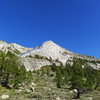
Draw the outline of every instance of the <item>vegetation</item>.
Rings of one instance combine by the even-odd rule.
[[[48,70],[48,68],[50,73],[49,74],[50,78],[52,75],[54,78],[54,80],[56,83],[57,88],[62,88],[64,86],[69,85],[71,90],[76,89],[77,91],[77,95],[73,98],[80,98],[80,95],[86,93],[92,92],[93,91],[99,87],[100,87],[100,71],[98,70],[96,70],[92,68],[87,64],[85,64],[85,68],[82,68],[82,66],[83,62],[81,65],[79,58],[78,60],[75,56],[73,59],[73,65],[71,66],[70,64],[66,64],[66,67],[63,66],[63,64],[60,64],[60,66],[56,66],[54,63],[52,66],[46,66],[42,67],[42,68],[39,73],[43,73],[40,75],[45,75],[49,76],[46,74]]]
[[[1,85],[7,88],[18,88],[20,84],[25,83],[28,77],[30,77],[29,72],[27,72],[24,66],[25,65],[19,66],[17,59],[18,61],[18,59],[15,55],[10,52],[9,52],[6,54],[1,51],[0,52],[0,81]]]
[[[21,54],[21,52],[16,49],[13,51],[17,54]]]
[[[100,63],[100,61],[91,61],[83,59],[78,58],[79,62],[82,64],[91,63],[97,65],[95,64]]]
[[[4,90],[7,91],[3,93],[5,93],[10,94],[10,100],[15,100],[19,99],[18,97],[22,98],[21,100],[25,99],[26,100],[33,100],[31,99],[40,100],[49,100],[55,99],[58,97],[62,99],[63,100],[70,100],[73,98],[78,99],[76,98],[80,98],[82,100],[87,100],[89,99],[84,99],[86,96],[86,98],[92,95],[89,93],[98,94],[99,97],[94,97],[93,96],[94,100],[100,100],[94,98],[100,98],[100,94],[99,96],[100,90],[100,70],[96,70],[92,68],[88,65],[87,61],[79,59],[78,60],[75,56],[73,59],[73,65],[71,66],[70,64],[66,63],[66,66],[62,66],[64,65],[60,62],[60,65],[58,66],[55,64],[50,65],[52,66],[43,66],[41,69],[33,71],[34,72],[28,71],[27,72],[24,65],[20,66],[19,67],[18,59],[15,55],[10,52],[6,53],[6,54],[1,51],[0,52],[0,85],[1,83],[0,92],[2,94]],[[30,93],[27,91],[27,87],[33,80],[33,75],[34,77],[34,83],[36,84],[35,91]],[[20,88],[20,85],[24,85],[22,86],[24,87],[21,93],[17,93],[16,90]],[[39,59],[44,59],[43,57],[36,55],[35,57]],[[70,91],[76,89],[77,91],[76,93],[72,93],[71,95]],[[82,68],[82,65],[84,65],[84,68]],[[10,90],[10,91],[7,90],[11,89]],[[51,57],[50,59],[52,60]],[[86,95],[88,94],[89,96]],[[14,88],[14,92],[13,90]],[[5,87],[7,88],[4,88]]]
[[[35,54],[34,56],[30,55],[27,57],[31,58],[42,59],[43,59],[47,60],[51,62],[53,61],[51,57],[49,58],[42,56]],[[58,62],[59,62],[59,61],[58,60]]]

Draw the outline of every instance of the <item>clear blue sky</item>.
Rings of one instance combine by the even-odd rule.
[[[9,43],[14,42],[27,47],[34,47],[41,44],[43,42],[49,40],[51,40],[63,47],[74,52],[82,54],[94,56],[98,58],[100,58],[100,0],[0,0],[0,38]]]

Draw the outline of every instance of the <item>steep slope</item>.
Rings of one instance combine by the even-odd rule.
[[[68,63],[72,64],[74,62],[72,61],[74,56],[75,56],[80,59],[85,60],[88,62],[94,62],[92,61],[99,62],[100,60],[100,59],[95,58],[91,56],[86,56],[74,53],[67,50],[63,48],[51,41],[47,41],[43,43],[40,47],[33,49],[32,50],[21,55],[20,54],[21,60],[23,63],[24,63],[28,70],[36,68],[35,69],[41,68],[39,67],[46,65],[50,65],[54,63],[59,65],[61,61],[63,64],[64,65],[65,65],[67,61],[71,61]],[[94,68],[96,68],[94,69],[100,68],[100,64],[99,63],[95,64],[93,63],[88,64],[90,65]]]
[[[0,41],[0,50],[1,50],[6,53],[6,52],[10,51],[16,54],[20,54],[31,50],[33,48],[26,48],[19,45],[15,43],[9,44],[1,40]]]
[[[27,70],[31,70],[38,69],[43,66],[48,65],[52,65],[54,63],[58,65],[60,65],[61,62],[64,65],[66,65],[66,62],[72,64],[73,64],[73,57],[75,56],[80,59],[83,60],[87,61],[91,67],[95,68],[96,69],[100,69],[100,59],[95,58],[91,56],[86,56],[74,53],[63,48],[51,41],[47,41],[42,44],[42,45],[35,48],[26,48],[15,43],[9,44],[1,40],[0,41],[0,50],[4,51],[5,53],[9,51],[13,52],[14,53],[19,56],[19,60],[20,64],[24,64]]]
[[[15,43],[11,43],[13,44],[10,44],[10,46],[16,49],[22,53],[24,53],[28,51],[32,50],[32,48],[27,48],[19,45]]]
[[[22,57],[30,56],[30,55],[34,57],[36,55],[38,55],[46,57],[49,59],[50,58],[52,58],[52,60],[58,60],[64,63],[69,59],[69,60],[73,60],[71,59],[75,56],[81,59],[85,59],[90,61],[94,60],[93,61],[95,60],[96,61],[100,60],[100,59],[94,58],[96,57],[82,55],[75,53],[74,53],[63,48],[51,41],[47,41],[43,43],[40,47],[32,49],[32,50],[27,52],[20,55]]]
[[[46,41],[48,42],[43,43],[41,47],[35,50],[34,48],[33,51],[29,53],[25,54],[22,56],[20,57],[25,57],[31,55],[33,57],[36,55],[41,55],[39,56],[47,57],[49,60],[51,58],[53,60],[58,60],[64,63],[67,61],[65,60],[69,60],[67,59],[71,58],[71,54],[73,54],[71,52],[63,48],[62,48],[56,44],[51,41]]]

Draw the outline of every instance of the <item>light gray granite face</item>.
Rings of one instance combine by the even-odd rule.
[[[63,63],[67,63],[65,62],[71,57],[70,53],[71,55],[71,52],[63,48],[62,48],[56,44],[51,41],[48,41],[42,44],[42,48],[40,49],[36,49],[38,50],[33,51],[30,53],[24,55],[21,57],[25,57],[30,55],[34,57],[36,55],[38,55],[46,57],[49,59],[50,58],[52,58],[52,60],[56,60],[57,59]]]
[[[9,44],[3,41],[0,41],[0,50],[4,51],[5,52],[10,51],[14,53],[18,56],[19,56],[19,61],[24,64],[27,70],[33,70],[41,68],[43,66],[48,65],[52,65],[54,62],[56,65],[60,65],[60,61],[64,66],[68,60],[69,61],[70,61],[71,66],[73,62],[73,60],[72,62],[74,56],[77,56],[75,57],[85,60],[83,59],[90,61],[100,61],[100,59],[95,58],[91,56],[86,56],[74,53],[63,48],[51,41],[47,41],[42,44],[42,45],[35,48],[27,48],[19,45],[15,43]],[[96,69],[100,69],[100,65],[99,63],[95,64],[93,64],[89,63],[91,67],[95,68]],[[16,54],[15,50],[19,51],[19,52],[24,55],[20,56],[17,54]],[[44,58],[40,59],[35,58],[35,55],[39,55],[40,56]],[[49,60],[50,58],[51,60],[51,61]],[[45,59],[46,58],[48,59]]]
[[[61,65],[60,64],[59,62],[53,62],[52,60],[52,62],[45,59],[41,59],[31,58],[25,57],[27,58],[21,58],[21,61],[25,66],[28,72],[30,69],[31,71],[39,69],[43,66],[50,65],[52,65],[54,63],[57,65]]]
[[[0,50],[2,50],[4,52],[8,52],[9,51],[14,52],[16,50],[20,52],[21,53],[27,52],[28,51],[32,49],[33,48],[26,48],[15,43],[9,44],[3,41],[0,41]]]

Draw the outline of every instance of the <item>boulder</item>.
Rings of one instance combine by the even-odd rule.
[[[47,90],[51,91],[51,88],[50,88]]]
[[[26,90],[29,94],[31,91],[30,89],[26,89]]]
[[[89,97],[88,100],[93,100],[93,98],[91,97]]]
[[[33,81],[31,84],[32,86],[36,86],[36,85]]]
[[[59,98],[59,97],[55,99],[57,100],[62,100]]]
[[[34,91],[35,90],[33,86],[30,86],[30,89],[33,93]]]
[[[78,92],[77,89],[74,89],[73,92],[77,93]]]
[[[9,95],[2,95],[1,98],[2,99],[4,100],[9,99]]]
[[[78,92],[77,89],[73,89],[75,90],[71,90],[70,93],[72,94],[73,93],[77,93]]]

